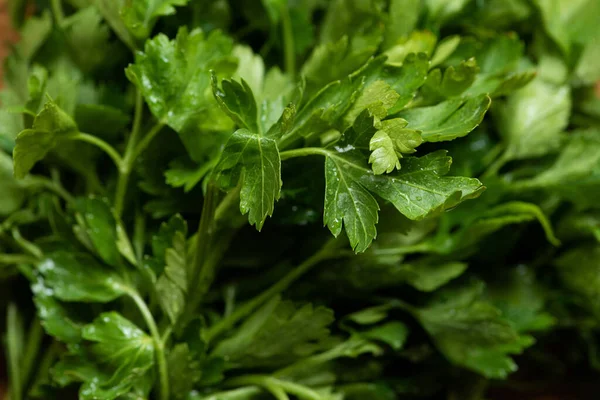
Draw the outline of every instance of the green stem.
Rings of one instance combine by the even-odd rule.
[[[8,367],[10,386],[10,400],[22,400],[22,386],[23,382],[19,359],[22,354],[23,342],[23,332],[22,321],[18,312],[17,306],[13,303],[10,303],[7,310],[6,347],[8,359]]]
[[[303,275],[320,262],[328,258],[332,257],[337,242],[334,240],[330,240],[316,253],[295,268],[268,289],[256,297],[245,303],[234,311],[227,317],[223,319],[211,327],[206,333],[206,340],[210,341],[216,337],[229,329],[242,319],[250,314],[274,296],[282,292]]]
[[[268,376],[254,375],[248,375],[234,378],[226,382],[226,386],[246,386],[253,385],[265,388],[267,390],[273,394],[278,400],[283,399],[290,399],[285,392],[292,394],[300,399],[311,400],[322,400],[322,396],[317,392],[306,386]]]
[[[134,151],[133,150],[132,160],[136,160],[139,155],[144,151],[160,131],[164,128],[165,124],[160,122],[153,126],[139,143],[136,147]]]
[[[93,145],[99,148],[105,152],[113,161],[118,169],[122,163],[122,159],[120,154],[109,144],[103,140],[95,136],[85,133],[80,132],[68,138],[72,140],[76,140],[88,143]]]
[[[30,380],[32,369],[36,360],[41,344],[43,338],[44,332],[38,317],[36,316],[31,323],[27,339],[26,346],[21,365],[21,375],[23,387],[25,391],[27,384]]]
[[[189,273],[190,278],[188,289],[192,295],[188,302],[187,316],[193,312],[201,300],[207,290],[214,275],[214,267],[209,268],[206,262],[207,250],[210,248],[216,207],[216,198],[219,191],[212,182],[209,182],[204,198],[202,212],[195,241],[196,248]]]
[[[3,264],[9,265],[18,264],[35,264],[37,261],[37,259],[31,256],[23,254],[0,254],[0,265]]]
[[[43,257],[43,253],[41,249],[36,245],[22,237],[18,228],[16,226],[11,229],[12,236],[14,240],[21,249],[28,253],[35,258],[39,260]]]
[[[214,220],[217,221],[221,220],[226,214],[229,209],[235,205],[239,204],[241,187],[239,184],[238,186],[231,190],[226,195],[216,208],[214,216]]]
[[[314,155],[321,155],[326,156],[330,153],[328,150],[321,148],[313,148],[309,147],[307,148],[302,148],[284,151],[280,152],[280,157],[281,161],[293,158],[309,156]]]
[[[295,45],[292,24],[289,12],[289,7],[286,0],[282,6],[281,13],[282,24],[283,34],[285,65],[285,69],[287,73],[293,77],[295,77],[296,71],[296,62]]]
[[[52,12],[55,18],[56,22],[60,25],[64,19],[64,11],[63,9],[61,0],[51,0],[51,4]]]
[[[129,291],[128,294],[136,304],[142,315],[147,325],[153,339],[156,355],[156,361],[157,365],[160,389],[160,393],[159,400],[169,400],[170,396],[169,391],[169,380],[164,347],[162,339],[153,316],[146,303],[136,291]]]
[[[124,156],[123,157],[119,167],[119,174],[115,196],[114,204],[115,206],[115,213],[120,217],[123,211],[124,203],[128,185],[129,178],[136,158],[139,153],[136,149],[138,144],[139,138],[141,131],[141,120],[143,112],[143,96],[139,90],[136,95],[136,102],[134,120],[130,137],[127,143]]]
[[[491,177],[497,175],[500,170],[509,160],[506,152],[504,152],[492,163],[482,175],[481,178],[483,179]]]
[[[45,189],[54,193],[60,197],[66,202],[72,204],[75,200],[73,196],[61,186],[57,183],[48,179],[48,178],[40,176],[30,176],[24,181],[24,185],[35,187],[39,187]]]

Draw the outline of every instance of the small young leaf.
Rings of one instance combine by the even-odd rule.
[[[416,147],[422,143],[421,135],[419,131],[405,128],[408,122],[400,118],[383,121],[376,127],[380,129],[371,137],[369,148],[372,152],[368,162],[372,164],[373,172],[377,175],[391,172],[395,169],[400,170],[401,166],[399,159],[405,154],[414,153]]]

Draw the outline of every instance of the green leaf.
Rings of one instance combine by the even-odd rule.
[[[443,71],[438,68],[429,72],[426,83],[423,88],[424,95],[428,97],[441,98],[447,98],[457,96],[466,91],[475,81],[479,68],[474,59],[469,59],[456,66],[450,66]]]
[[[234,187],[241,178],[240,211],[244,214],[248,213],[249,223],[255,225],[259,231],[268,216],[272,216],[275,201],[279,199],[282,184],[281,175],[281,163],[277,143],[272,139],[264,137],[244,129],[240,129],[231,136],[215,169],[216,173],[220,174],[219,178],[225,187]]]
[[[576,295],[580,299],[579,303],[597,316],[600,311],[600,282],[599,277],[600,265],[599,261],[600,249],[599,245],[582,245],[584,246],[575,247],[561,255],[554,263],[561,281],[565,288],[570,292]]]
[[[125,24],[132,34],[139,39],[145,39],[150,35],[156,22],[159,17],[175,14],[176,11],[175,6],[185,6],[189,0],[121,0],[122,6],[120,13]]]
[[[89,239],[100,258],[113,267],[117,267],[120,261],[119,240],[117,232],[117,224],[111,208],[106,202],[99,198],[86,198],[77,200],[76,207],[80,233]]]
[[[94,2],[94,4],[108,24],[110,25],[112,29],[117,35],[130,49],[136,49],[135,41],[136,41],[132,34],[129,30],[121,16],[121,10],[125,0],[89,0]]]
[[[13,163],[11,157],[1,150],[0,151],[0,187],[2,191],[2,196],[0,196],[0,216],[5,216],[9,215],[15,211],[19,210],[26,197],[25,187],[13,177]]]
[[[486,297],[498,308],[502,311],[502,315],[508,320],[519,333],[527,332],[547,330],[555,325],[556,320],[552,315],[545,311],[545,304],[549,296],[547,291],[536,278],[535,273],[532,269],[524,265],[520,265],[515,268],[511,269],[506,276],[497,280],[497,282],[491,282],[486,292]]]
[[[48,38],[52,30],[52,18],[49,12],[45,11],[39,16],[32,16],[27,18],[20,32],[21,39],[16,46],[15,51],[26,60],[31,60],[43,45]]]
[[[222,90],[218,86],[218,80],[213,71],[211,78],[213,94],[221,107],[240,128],[246,129],[252,132],[261,133],[258,122],[258,113],[254,96],[248,84],[243,80],[239,83],[233,80],[223,80],[221,83]]]
[[[169,41],[166,35],[160,34],[145,43],[144,51],[136,54],[135,63],[127,68],[126,75],[141,91],[151,111],[158,120],[167,124],[179,134],[193,161],[202,162],[207,149],[202,141],[208,139],[201,134],[203,130],[214,131],[228,131],[232,125],[226,115],[222,113],[210,90],[210,70],[225,74],[235,72],[235,60],[230,57],[233,47],[232,40],[221,33],[216,31],[207,35],[197,29],[190,32],[181,27],[175,40]]]
[[[498,103],[494,114],[498,129],[506,143],[506,152],[505,156],[508,160],[540,157],[558,149],[560,144],[560,134],[567,125],[571,107],[570,89],[566,86],[558,86],[536,79],[525,87],[515,92],[504,101]]]
[[[164,252],[164,256],[163,260],[165,265],[162,275],[158,278],[156,285],[156,290],[159,297],[160,304],[172,323],[174,324],[184,308],[188,289],[187,274],[188,261],[186,241],[187,225],[179,216],[173,216],[167,225],[160,226],[166,230],[179,224],[182,229],[175,231],[172,235],[172,240],[168,247]]]
[[[89,352],[94,356],[98,363],[110,366],[113,372],[106,380],[100,380],[96,377],[85,382],[80,389],[80,399],[113,399],[128,392],[136,382],[139,382],[154,365],[154,354],[155,350],[153,340],[129,320],[114,311],[101,314],[95,321],[83,327],[83,338],[92,343],[89,348]]]
[[[70,116],[69,116],[52,101],[48,101],[45,105],[43,110],[37,115],[33,123],[32,129],[27,129],[19,133],[16,139],[16,144],[13,155],[15,177],[20,179],[24,178],[34,165],[45,157],[48,152],[55,146],[60,139],[64,139],[78,132],[77,126]]]
[[[421,2],[418,0],[391,0],[389,7],[389,20],[386,26],[385,38],[383,48],[387,49],[398,43],[402,39],[411,33],[416,28],[421,9]]]
[[[42,276],[46,286],[52,290],[52,295],[60,300],[75,302],[109,302],[125,294],[128,289],[126,284],[118,274],[100,264],[92,257],[85,253],[60,251],[48,255],[38,266],[38,270]]]
[[[315,307],[310,303],[297,308],[292,302],[282,300],[278,296],[251,315],[233,335],[219,343],[213,351],[212,356],[225,357],[231,367],[256,366],[278,366],[287,364],[295,360],[303,358],[328,347],[329,326],[334,320],[332,311],[324,307]]]
[[[110,29],[103,22],[102,17],[96,7],[87,7],[68,17],[61,22],[61,26],[75,62],[80,66],[83,71],[91,71],[102,64],[105,60],[104,54],[111,49],[109,42]]]
[[[167,365],[169,373],[169,384],[174,399],[186,399],[190,392],[200,380],[203,374],[202,366],[200,362],[191,355],[189,347],[186,343],[179,343],[172,348],[167,357]]]
[[[335,0],[330,2],[328,9],[320,28],[320,43],[336,42],[346,35],[349,37],[349,52],[356,54],[361,54],[367,58],[376,51],[383,39],[384,29],[383,20],[385,16],[383,12],[384,2],[379,0]]]
[[[401,165],[399,159],[403,157],[402,154],[408,154],[416,152],[415,148],[423,142],[419,131],[406,128],[408,121],[398,118],[382,121],[377,127],[378,131],[371,137],[369,148],[372,152],[368,162],[372,164],[373,171],[377,176],[384,173],[389,173],[396,169],[400,170]]]
[[[350,46],[349,40],[347,36],[343,36],[338,40],[318,45],[314,49],[307,61],[302,65],[301,75],[307,79],[308,93],[312,93],[327,84],[337,80],[343,79],[361,67],[368,59],[373,52],[352,52]]]
[[[469,2],[469,0],[455,0],[450,2],[443,0],[425,0],[424,3],[428,12],[428,19],[429,23],[437,27],[445,24],[446,23],[462,11]]]
[[[521,353],[525,348],[531,346],[535,340],[528,336],[521,336],[514,330],[509,322],[502,317],[500,311],[489,303],[479,300],[483,287],[477,283],[457,290],[446,290],[439,292],[427,307],[415,310],[415,315],[432,338],[439,350],[453,363],[475,371],[489,378],[506,378],[509,373],[516,371],[517,366],[509,355]]]
[[[407,326],[401,322],[397,321],[391,321],[360,332],[360,335],[366,338],[385,343],[395,350],[400,350],[404,345],[408,337],[409,331]]]
[[[325,166],[326,184],[324,221],[334,236],[340,235],[343,224],[352,248],[357,252],[365,251],[376,236],[375,224],[377,223],[379,206],[371,192],[390,202],[403,214],[411,219],[419,219],[455,206],[462,201],[479,195],[484,188],[477,179],[458,177],[442,177],[449,171],[451,160],[443,151],[434,152],[420,158],[406,157],[403,161],[403,169],[395,174],[375,175],[367,165],[359,149],[366,138],[362,136],[366,130],[358,125],[347,131],[339,142],[329,149],[321,151],[326,158]]]
[[[465,136],[480,124],[491,103],[491,99],[486,95],[482,95],[477,97],[466,99],[454,99],[445,101],[434,106],[409,109],[401,112],[396,115],[408,121],[408,128],[419,130],[424,141],[429,142],[435,142],[451,140]]]
[[[436,45],[437,39],[436,35],[430,31],[427,30],[423,31],[418,30],[412,32],[409,36],[399,41],[399,43],[385,51],[385,54],[388,58],[388,63],[397,66],[402,65],[411,53],[423,53],[429,58],[433,52]]]
[[[48,334],[65,343],[79,343],[81,340],[81,334],[82,324],[77,319],[74,313],[65,306],[53,298],[53,289],[47,287],[44,279],[39,277],[31,286],[34,297],[34,302],[38,311],[40,321],[46,332]]]
[[[531,179],[515,183],[515,190],[526,188],[533,189],[540,189],[555,192],[582,208],[596,207],[597,203],[596,199],[600,192],[600,155],[598,151],[600,147],[600,135],[597,129],[582,131],[572,133],[567,144],[554,163],[547,169]]]
[[[598,38],[597,29],[595,22],[594,16],[600,12],[600,7],[596,1],[590,0],[579,0],[575,1],[561,0],[537,0],[533,2],[539,8],[546,31],[559,46],[564,54],[568,56],[576,50],[577,44],[584,43],[590,43],[593,37]]]
[[[421,291],[427,292],[431,292],[439,288],[461,275],[466,271],[468,264],[461,262],[434,262],[417,262],[414,264],[402,264],[398,269],[407,275],[406,280],[410,285]]]

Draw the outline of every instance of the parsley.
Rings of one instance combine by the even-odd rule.
[[[6,318],[1,325],[11,400],[60,398],[190,400],[319,400],[472,399],[495,398],[498,387],[516,397],[515,388],[548,387],[562,379],[576,387],[599,368],[600,264],[600,109],[598,97],[600,29],[593,19],[600,11],[597,0],[459,0],[214,0],[41,0],[31,16],[24,1],[10,2],[10,17],[22,37],[4,63],[0,107],[0,306]]]

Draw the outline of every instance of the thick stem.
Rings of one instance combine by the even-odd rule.
[[[52,12],[54,15],[55,19],[58,24],[61,24],[64,19],[64,13],[61,0],[51,0],[51,4]]]
[[[186,311],[186,317],[193,313],[196,307],[206,292],[214,274],[214,268],[208,268],[206,261],[207,251],[211,244],[216,206],[216,198],[218,194],[218,190],[213,183],[209,182],[205,195],[200,222],[198,228],[195,242],[196,248],[189,272],[190,279],[187,292],[193,294],[188,300],[188,308]]]
[[[72,140],[76,140],[88,143],[93,145],[99,148],[105,152],[113,161],[118,169],[122,163],[122,159],[120,155],[111,145],[99,138],[89,134],[80,132],[68,138]]]
[[[7,315],[6,340],[6,344],[8,360],[7,359],[10,387],[10,400],[22,400],[22,386],[23,382],[22,377],[22,372],[20,366],[20,358],[23,346],[23,338],[22,336],[23,330],[21,317],[15,304],[12,303],[8,305]]]
[[[330,240],[316,253],[295,268],[268,289],[256,297],[250,300],[235,310],[231,314],[214,325],[206,332],[206,340],[209,341],[231,328],[238,322],[245,317],[249,315],[274,296],[284,291],[299,278],[320,262],[328,258],[332,257],[337,241]]]
[[[147,325],[153,339],[155,350],[160,389],[159,394],[159,400],[169,400],[170,396],[168,372],[163,342],[153,316],[146,303],[137,292],[131,291],[128,294],[136,304],[142,315]]]
[[[281,15],[283,34],[285,65],[285,69],[288,74],[294,77],[296,73],[296,63],[295,44],[293,31],[292,24],[289,12],[289,7],[286,0],[282,6]]]

